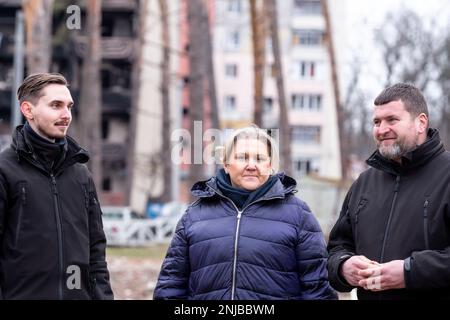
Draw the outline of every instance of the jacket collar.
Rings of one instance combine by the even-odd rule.
[[[24,125],[20,125],[15,128],[12,138],[11,148],[16,152],[18,160],[19,162],[22,158],[35,164],[35,156],[33,152],[33,148],[30,142],[26,138],[24,131]],[[87,151],[79,146],[77,142],[72,138],[70,136],[66,136],[67,144],[66,142],[67,153],[64,161],[61,165],[59,169],[61,170],[67,167],[76,163],[86,163],[89,159],[89,155]]]
[[[385,158],[376,150],[366,161],[367,164],[377,169],[396,175],[410,170],[424,165],[441,153],[445,151],[442,141],[440,139],[438,129],[429,128],[427,134],[427,140],[413,150],[405,154],[402,158],[402,164]]]
[[[265,200],[275,198],[284,198],[287,194],[296,192],[296,188],[297,184],[295,180],[282,172],[276,174],[279,180],[270,188],[260,200]],[[196,197],[203,198],[213,197],[215,195],[224,196],[221,192],[217,186],[217,177],[213,177],[204,181],[200,181],[194,184],[194,185],[191,189],[191,194]]]

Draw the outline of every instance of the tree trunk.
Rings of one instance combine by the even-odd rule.
[[[266,0],[267,15],[270,26],[270,31],[272,42],[272,48],[274,59],[274,68],[278,95],[279,109],[279,120],[281,155],[282,160],[281,163],[281,169],[284,170],[287,175],[292,175],[291,143],[290,129],[287,112],[287,105],[285,95],[283,72],[279,42],[278,27],[277,4],[276,0]]]
[[[137,37],[135,41],[136,54],[133,61],[131,79],[131,91],[132,89],[131,101],[130,120],[128,128],[127,160],[126,163],[127,168],[126,193],[126,203],[130,205],[133,186],[134,169],[136,160],[136,154],[135,150],[136,144],[136,134],[137,120],[139,112],[139,100],[141,84],[141,73],[143,61],[143,46],[145,37],[146,23],[146,17],[148,13],[149,0],[143,0],[138,3],[140,5]]]
[[[190,146],[190,157],[191,163],[189,172],[188,185],[190,188],[196,182],[203,179],[202,153],[202,143],[203,129],[200,133],[195,131],[195,121],[202,121],[203,108],[204,104],[204,84],[206,69],[205,63],[206,59],[205,55],[207,51],[205,47],[206,43],[205,38],[205,34],[202,26],[205,22],[205,9],[203,0],[190,0],[188,6],[189,47],[189,67],[190,71],[189,78],[189,101],[190,133],[191,137]]]
[[[220,122],[218,106],[217,101],[217,95],[215,77],[215,73],[213,57],[213,41],[211,33],[211,22],[209,14],[210,13],[205,11],[206,17],[205,15],[203,26],[204,26],[205,42],[206,40],[205,46],[207,50],[206,55],[207,59],[206,82],[206,87],[208,92],[210,111],[209,115],[210,119],[210,127],[214,129],[220,129]],[[208,142],[214,145],[214,150],[218,146],[219,140],[213,140]],[[214,163],[214,173],[218,170],[220,165],[219,163]]]
[[[252,35],[254,70],[254,122],[257,126],[262,127],[262,120],[264,96],[263,97],[264,83],[265,53],[265,21],[263,13],[264,11],[264,1],[250,0],[250,9],[251,17]],[[257,7],[259,3],[260,8]]]
[[[52,55],[52,30],[53,0],[24,0],[23,4],[23,8],[25,20],[26,32],[26,53],[27,73],[32,74],[44,72],[49,72],[50,68],[50,63]]]
[[[217,102],[217,98],[215,78],[215,74],[213,57],[213,53],[212,38],[210,30],[210,21],[209,16],[207,12],[205,12],[206,16],[205,16],[203,24],[206,44],[205,45],[207,50],[206,54],[207,62],[207,86],[210,106],[211,112],[210,110],[211,124],[212,128],[216,129],[220,129],[220,124],[218,108]]]
[[[163,56],[161,66],[161,87],[162,109],[162,144],[161,148],[163,171],[163,192],[161,196],[161,201],[166,202],[171,201],[172,174],[171,149],[170,147],[171,143],[170,136],[171,132],[170,101],[170,94],[169,90],[170,82],[170,40],[168,16],[167,0],[158,0],[159,4],[162,30],[161,37],[161,41],[163,45]]]
[[[96,186],[101,190],[102,182],[102,150],[101,127],[101,114],[102,110],[101,97],[101,83],[100,74],[101,54],[100,37],[101,15],[101,0],[92,0],[86,2],[87,16],[87,46],[83,60],[80,96],[79,121],[78,120],[80,144],[88,150],[90,154],[90,166]]]
[[[331,65],[332,79],[332,83],[335,101],[335,106],[336,110],[338,131],[340,147],[341,171],[342,179],[347,179],[347,167],[349,162],[347,158],[348,152],[347,142],[344,136],[344,131],[343,124],[344,120],[340,94],[338,77],[336,59],[334,48],[332,26],[328,6],[328,0],[321,0],[322,9],[325,22],[325,40]]]

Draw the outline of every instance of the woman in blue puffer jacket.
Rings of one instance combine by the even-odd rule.
[[[306,204],[294,195],[296,184],[295,180],[281,173],[273,174],[278,170],[279,156],[273,140],[265,131],[255,127],[248,127],[235,132],[224,148],[224,166],[214,178],[194,184],[191,192],[200,199],[189,206],[179,223],[163,264],[154,294],[154,299],[206,299],[211,300],[266,299],[337,299],[336,294],[329,285],[326,264],[327,254],[325,241],[318,222]]]

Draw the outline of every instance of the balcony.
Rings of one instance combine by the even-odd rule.
[[[12,58],[14,54],[14,37],[13,35],[3,34],[0,30],[0,58]]]
[[[108,89],[102,88],[102,113],[110,116],[129,117],[131,106],[131,91],[124,89]],[[76,105],[80,103],[80,94],[78,90],[71,89],[71,93]],[[75,114],[77,114],[79,109],[75,107]]]
[[[133,1],[127,0],[105,0],[103,1],[102,2],[102,8],[103,10],[114,11],[133,11],[137,9],[138,8],[137,3],[136,1],[132,0]]]
[[[110,165],[114,163],[118,164],[119,163],[123,164],[126,160],[126,155],[127,155],[125,146],[123,144],[119,143],[108,142],[104,141],[102,144],[102,161],[108,163]]]
[[[124,59],[130,61],[134,59],[136,53],[135,46],[135,40],[131,38],[125,37],[108,37],[101,39],[101,55],[102,59],[114,59],[112,60]],[[87,36],[77,36],[75,42],[75,51],[78,57],[84,57],[84,54],[87,47]]]
[[[103,112],[110,115],[123,116],[128,117],[130,112],[131,106],[131,92],[128,90],[105,90],[104,88],[102,96]]]
[[[23,0],[4,0],[0,1],[0,7],[15,7],[19,8],[23,6],[22,5]]]
[[[320,0],[294,0],[293,13],[296,15],[306,16],[311,15],[322,15],[322,8]]]
[[[11,108],[12,93],[10,88],[6,88],[4,89],[0,89],[0,109],[3,111],[9,112]]]

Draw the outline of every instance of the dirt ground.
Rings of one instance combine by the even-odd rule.
[[[116,300],[147,300],[152,299],[154,289],[162,262],[162,260],[156,259],[138,258],[114,256],[107,257],[111,280],[111,284]]]
[[[143,247],[107,247],[106,254],[111,281],[111,285],[114,293],[115,299],[120,300],[145,300],[152,299],[154,289],[156,285],[158,275],[169,244],[166,242]]]

